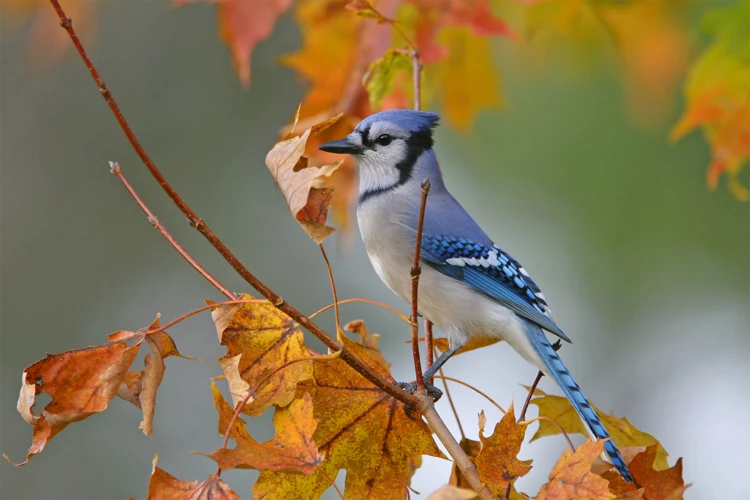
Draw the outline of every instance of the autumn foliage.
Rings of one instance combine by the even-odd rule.
[[[492,52],[493,38],[511,47],[529,46],[541,59],[554,50],[565,50],[581,60],[599,52],[614,51],[622,72],[629,110],[643,122],[659,119],[675,86],[683,82],[687,106],[671,134],[674,141],[699,128],[706,136],[712,155],[707,184],[713,189],[723,174],[737,199],[750,197],[737,178],[750,156],[750,67],[747,1],[703,12],[708,47],[696,53],[694,37],[687,29],[684,1],[488,0],[320,0],[218,0],[216,6],[220,38],[228,47],[241,84],[251,86],[252,50],[271,35],[279,19],[291,11],[303,35],[302,48],[281,60],[310,84],[296,115],[266,156],[267,167],[287,201],[291,214],[325,254],[322,243],[334,230],[327,218],[330,207],[342,229],[348,229],[350,208],[356,197],[355,171],[350,159],[340,163],[315,148],[324,141],[346,135],[356,122],[378,109],[429,105],[439,107],[448,124],[469,131],[478,113],[503,106],[500,71]],[[407,395],[397,387],[375,335],[359,320],[329,335],[254,277],[167,184],[165,190],[200,231],[263,298],[230,293],[196,262],[190,264],[227,296],[226,302],[211,302],[194,312],[210,311],[225,355],[218,360],[222,375],[208,383],[218,415],[218,448],[203,453],[219,467],[202,479],[183,482],[154,465],[147,492],[149,499],[240,499],[221,478],[221,470],[254,469],[261,471],[252,496],[263,499],[320,498],[343,469],[347,472],[343,498],[401,499],[408,496],[410,481],[424,456],[455,460],[451,478],[436,478],[432,499],[498,498],[552,500],[582,499],[679,500],[688,486],[683,479],[681,458],[671,465],[668,453],[655,437],[635,427],[627,418],[598,413],[628,463],[637,484],[628,484],[602,459],[603,441],[573,447],[568,435],[588,433],[567,399],[530,388],[538,417],[518,417],[512,403],[499,422],[488,422],[482,411],[476,427],[477,439],[451,444],[428,397]],[[166,374],[166,358],[184,357],[166,330],[186,316],[161,327],[158,319],[140,330],[115,332],[99,345],[50,354],[23,371],[17,410],[31,427],[31,442],[24,465],[69,425],[105,411],[116,397],[142,409],[141,431],[152,436],[159,385]],[[536,428],[530,440],[566,438],[571,445],[548,474],[550,480],[531,496],[518,491],[514,483],[534,466],[522,446],[531,425]],[[246,421],[273,410],[275,436],[262,444],[249,433]],[[94,3],[69,0],[64,7],[78,15],[96,7]],[[79,40],[56,0],[51,0],[66,30],[75,43]],[[329,350],[318,353],[305,342],[310,333],[325,343]],[[63,41],[46,34],[32,43],[47,43],[60,53]],[[36,398],[43,393],[52,398],[43,409],[35,409]],[[136,366],[137,354],[147,347],[143,367]],[[197,0],[175,0],[174,5],[185,8]],[[433,348],[445,350],[446,340],[437,338]],[[129,130],[124,130],[136,149],[141,147]],[[487,346],[474,342],[461,352]],[[99,84],[114,111],[110,93]],[[129,187],[119,168],[114,172]],[[28,5],[19,15],[34,12]],[[131,192],[147,214],[145,204]]]

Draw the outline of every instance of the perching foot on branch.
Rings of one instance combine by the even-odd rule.
[[[434,402],[437,402],[441,398],[443,394],[442,390],[439,389],[433,385],[425,382],[425,389],[427,393],[432,396]],[[417,383],[413,382],[405,383],[407,382],[402,382],[397,384],[401,389],[410,394],[414,394],[417,389]]]

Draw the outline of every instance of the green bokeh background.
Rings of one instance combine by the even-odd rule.
[[[586,74],[554,61],[533,75],[523,71],[513,51],[498,41],[507,107],[502,113],[482,112],[472,133],[463,136],[444,126],[438,131],[437,148],[447,181],[456,195],[500,245],[520,259],[544,289],[559,323],[576,342],[562,353],[588,395],[600,408],[629,418],[635,425],[659,438],[674,459],[683,456],[689,500],[750,498],[745,473],[750,437],[747,420],[750,371],[750,248],[748,206],[735,200],[721,186],[715,193],[705,190],[704,171],[710,157],[703,138],[695,133],[675,146],[666,141],[667,132],[682,106],[676,97],[666,123],[646,130],[628,117],[619,77],[610,65],[593,66]],[[54,67],[36,65],[25,47],[25,27],[9,26],[3,15],[0,93],[1,229],[0,296],[0,449],[20,461],[31,441],[31,429],[14,410],[23,369],[46,354],[104,342],[109,332],[146,326],[158,311],[166,321],[219,296],[177,256],[153,229],[108,168],[108,160],[117,160],[147,203],[191,253],[234,290],[248,290],[168,201],[132,152],[79,60],[71,53]],[[328,277],[318,251],[288,214],[285,203],[264,165],[265,154],[304,94],[306,84],[276,62],[279,55],[299,47],[299,34],[289,15],[254,55],[252,89],[243,91],[231,69],[228,52],[217,40],[214,7],[201,4],[173,11],[166,2],[102,2],[92,56],[145,147],[176,189],[260,278],[303,312],[330,304]],[[182,352],[205,359],[205,363],[170,358],[157,403],[153,440],[138,431],[139,410],[117,399],[106,412],[69,427],[23,469],[0,463],[0,496],[4,499],[97,499],[145,497],[154,452],[160,455],[159,465],[182,480],[203,479],[216,468],[211,461],[189,450],[211,451],[220,445],[208,379],[221,373],[214,360],[222,355],[210,318],[204,314],[170,330]],[[503,405],[522,400],[535,372],[504,344],[455,358],[446,372],[482,388]],[[334,238],[328,245],[341,297],[364,296],[407,310],[375,277],[356,234],[345,243]],[[406,327],[377,307],[343,306],[343,320],[362,318],[382,336],[381,345],[399,380],[412,376]],[[565,446],[562,439],[546,438],[523,447],[521,458],[534,458],[534,470],[518,483],[521,490],[534,493]],[[475,438],[477,413],[484,408],[491,423],[500,417],[485,401],[457,386],[453,390],[466,433]],[[413,481],[422,498],[448,480],[449,463],[428,458]],[[256,473],[231,471],[223,476],[246,499]],[[265,440],[274,432],[267,415],[250,425],[254,436]],[[438,408],[456,430],[446,402]],[[333,330],[333,316],[323,316],[322,325]]]

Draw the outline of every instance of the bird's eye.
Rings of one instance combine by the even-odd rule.
[[[386,134],[381,134],[376,140],[377,144],[382,145],[380,146],[385,146],[389,145],[392,141],[393,139],[390,135]]]

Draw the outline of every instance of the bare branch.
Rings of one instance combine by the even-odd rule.
[[[412,282],[411,311],[411,341],[416,374],[417,390],[422,391],[425,389],[420,357],[418,332],[419,328],[418,317],[418,296],[419,280],[421,273],[421,242],[424,222],[427,197],[431,186],[428,177],[421,182],[422,191],[416,238],[414,259],[410,274]]]

